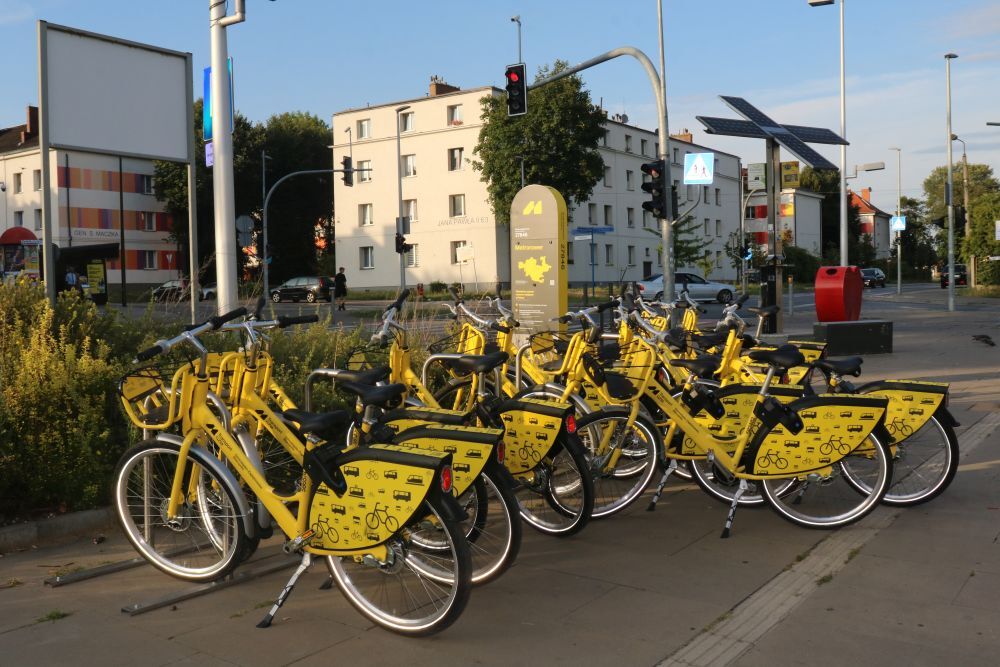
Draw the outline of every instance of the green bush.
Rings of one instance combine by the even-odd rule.
[[[429,284],[429,293],[444,293],[447,289],[447,283],[440,281],[434,281]]]
[[[784,246],[783,250],[786,264],[793,265],[788,270],[788,275],[792,276],[795,283],[802,285],[812,285],[815,281],[816,274],[821,264],[819,258],[806,250],[795,246]]]

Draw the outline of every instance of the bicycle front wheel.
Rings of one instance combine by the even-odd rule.
[[[858,521],[876,508],[886,493],[892,480],[892,464],[889,449],[873,435],[868,435],[868,447],[862,446],[831,467],[827,475],[810,474],[794,478],[796,483],[789,486],[788,479],[767,479],[762,484],[764,495],[770,505],[785,519],[807,528],[826,529],[836,528]]]
[[[585,452],[578,439],[563,439],[552,455],[526,473],[517,475],[518,486],[515,492],[521,517],[535,529],[545,534],[563,537],[578,533],[590,519],[594,504],[594,487]]]
[[[506,484],[484,471],[466,491],[457,500],[466,511],[468,518],[460,524],[468,540],[473,565],[472,583],[478,585],[494,580],[507,570],[517,557],[522,539],[522,530],[516,498]]]
[[[406,527],[386,542],[390,557],[384,563],[369,557],[328,557],[327,564],[336,583],[349,602],[362,614],[377,625],[402,635],[421,636],[436,633],[450,626],[460,615],[468,600],[471,589],[471,562],[469,546],[458,524],[444,518],[444,513],[435,501],[428,500],[426,506],[429,515],[416,526]],[[411,536],[431,529],[435,531],[435,547],[428,549],[414,542]]]
[[[227,574],[240,562],[247,547],[247,540],[237,498],[240,491],[208,466],[208,455],[192,446],[184,463],[181,501],[174,517],[168,517],[168,508],[175,472],[180,462],[180,445],[150,439],[131,448],[120,459],[114,475],[114,499],[117,515],[127,537],[140,554],[157,568],[177,578],[195,582],[213,581]]]
[[[582,416],[577,421],[577,433],[586,451],[594,486],[594,505],[592,518],[600,518],[610,516],[623,510],[633,503],[645,490],[656,471],[656,453],[661,445],[657,435],[657,428],[640,415],[629,427],[627,414],[607,412],[602,410]],[[610,463],[617,455],[617,463]]]

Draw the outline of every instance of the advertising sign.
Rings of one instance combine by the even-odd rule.
[[[714,153],[689,153],[685,155],[683,184],[688,185],[709,185],[713,183],[714,175]]]
[[[553,320],[567,312],[567,211],[565,201],[558,191],[548,186],[529,185],[518,192],[512,200],[510,230],[512,300],[514,316],[520,322],[519,335],[560,328]]]
[[[781,162],[781,188],[800,188],[800,165],[798,161]]]
[[[747,187],[748,192],[759,189],[762,190],[766,188],[766,163],[750,163],[747,167],[748,182]]]

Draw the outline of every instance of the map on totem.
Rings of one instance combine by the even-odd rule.
[[[537,259],[532,257],[518,263],[518,268],[531,280],[535,282],[542,282],[545,274],[553,267],[549,265],[544,255]]]

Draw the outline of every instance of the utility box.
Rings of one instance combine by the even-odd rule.
[[[893,325],[892,321],[876,320],[860,320],[858,321],[824,322],[814,323],[814,340],[826,342],[826,351],[830,356],[892,353]]]

